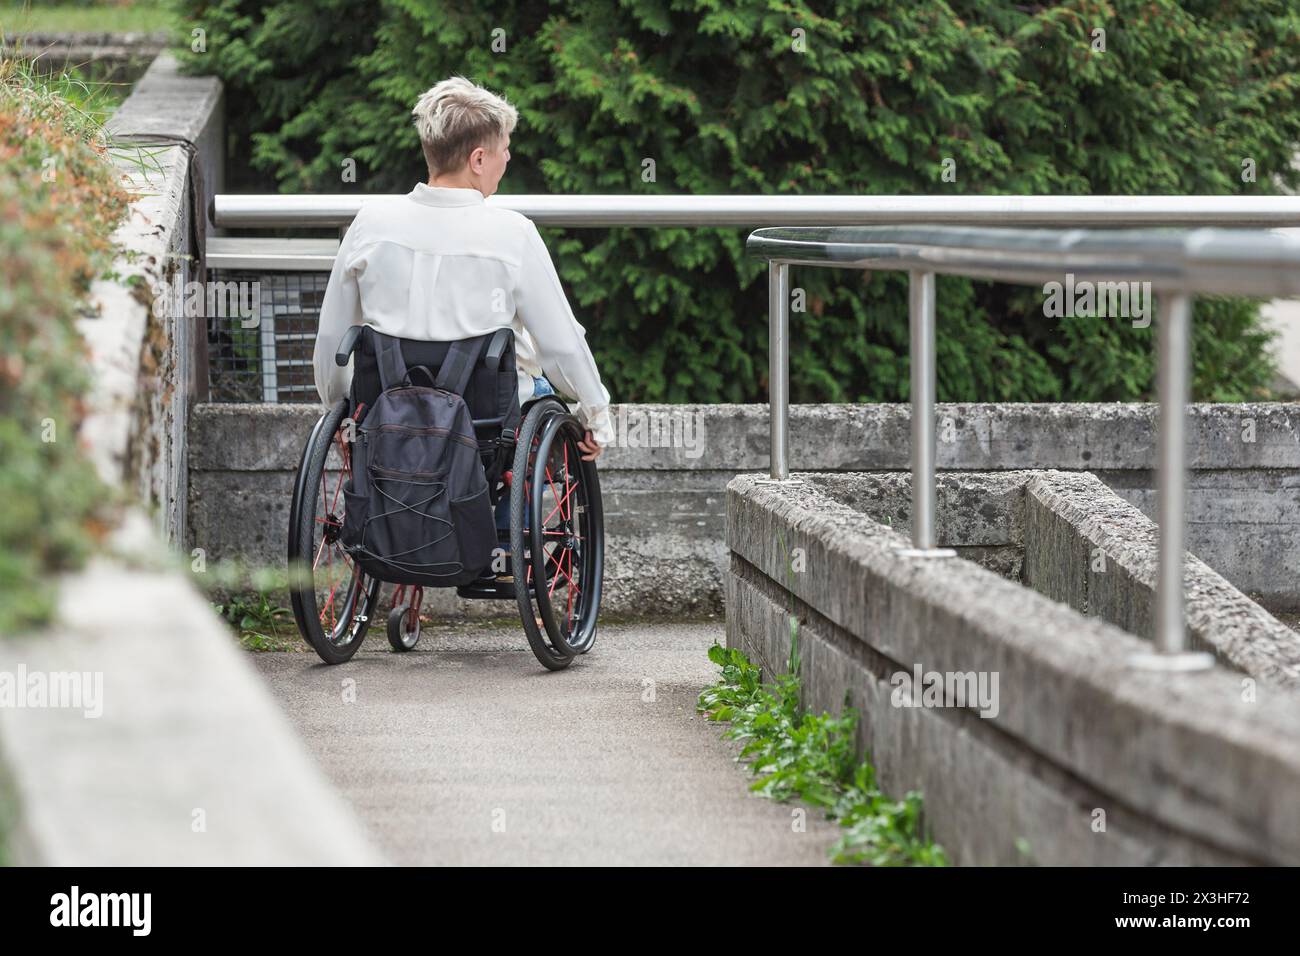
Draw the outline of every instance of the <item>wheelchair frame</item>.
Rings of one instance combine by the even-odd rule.
[[[591,649],[595,639],[603,573],[603,511],[595,461],[583,461],[577,443],[586,432],[561,398],[550,395],[525,403],[517,434],[498,437],[494,454],[511,466],[493,483],[494,511],[501,494],[510,493],[510,531],[499,529],[492,564],[477,581],[457,587],[458,596],[468,599],[515,600],[529,645],[539,662],[549,670],[560,670]],[[341,492],[351,476],[350,442],[366,410],[350,395],[322,414],[306,443],[296,476],[290,510],[288,551],[291,601],[300,633],[326,664],[349,661],[360,647],[379,604],[384,581],[364,573],[351,560],[339,539],[345,498]],[[419,640],[423,587],[396,583],[387,620],[389,643],[396,652],[411,651]],[[340,366],[346,365],[360,342],[363,327],[357,325],[346,334],[335,357]],[[495,372],[502,350],[497,341],[510,330],[496,332],[480,360]],[[501,427],[504,416],[474,420],[475,430]]]

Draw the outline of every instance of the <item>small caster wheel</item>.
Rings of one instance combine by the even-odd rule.
[[[389,642],[395,652],[408,652],[415,647],[420,637],[419,617],[418,610],[407,604],[394,606],[388,618],[387,631]]]

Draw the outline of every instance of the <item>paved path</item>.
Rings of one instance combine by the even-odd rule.
[[[255,654],[254,661],[328,775],[353,806],[381,850],[397,864],[504,864],[821,865],[840,829],[808,808],[803,832],[796,832],[792,807],[749,795],[750,773],[732,761],[739,745],[720,739],[721,727],[694,715],[697,693],[717,677],[705,654],[711,642],[724,640],[721,624],[603,625],[594,649],[567,670],[551,675],[535,662],[518,625],[453,624],[425,631],[416,652],[392,654],[382,632],[371,631],[364,649],[347,665],[326,668],[311,652]],[[355,703],[344,702],[348,680],[355,681]]]

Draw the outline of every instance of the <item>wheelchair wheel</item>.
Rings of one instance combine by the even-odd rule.
[[[397,586],[392,599],[392,606],[387,623],[387,634],[390,645],[395,652],[403,653],[414,649],[420,638],[420,607],[422,600],[422,588],[412,587],[408,596],[406,586]]]
[[[568,666],[577,654],[586,653],[594,643],[603,569],[603,515],[595,463],[583,461],[577,445],[585,430],[560,401],[547,397],[532,405],[520,430],[511,482],[511,544],[516,596],[529,643],[541,664],[554,671]]]
[[[364,574],[343,550],[340,539],[345,499],[341,490],[350,473],[350,447],[341,428],[349,405],[344,399],[320,418],[307,444],[298,469],[290,511],[288,552],[291,602],[300,633],[325,663],[336,664],[348,661],[362,645],[376,603],[381,582]]]
[[[403,653],[414,649],[420,638],[420,624],[417,609],[405,604],[393,607],[388,617],[387,630],[389,642],[395,652]]]

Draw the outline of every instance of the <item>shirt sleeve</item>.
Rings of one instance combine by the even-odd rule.
[[[364,267],[364,261],[358,261],[356,251],[360,242],[359,213],[345,234],[335,258],[321,306],[313,360],[315,385],[322,401],[329,407],[347,395],[351,380],[352,363],[340,368],[335,362],[335,356],[342,338],[350,326],[363,324],[359,287],[357,275]]]
[[[516,310],[524,326],[537,344],[539,365],[556,390],[578,401],[577,417],[602,445],[611,445],[615,437],[609,410],[610,395],[602,383],[593,357],[585,339],[585,330],[571,310],[549,252],[532,220],[525,220],[526,235],[518,283],[514,297]]]

